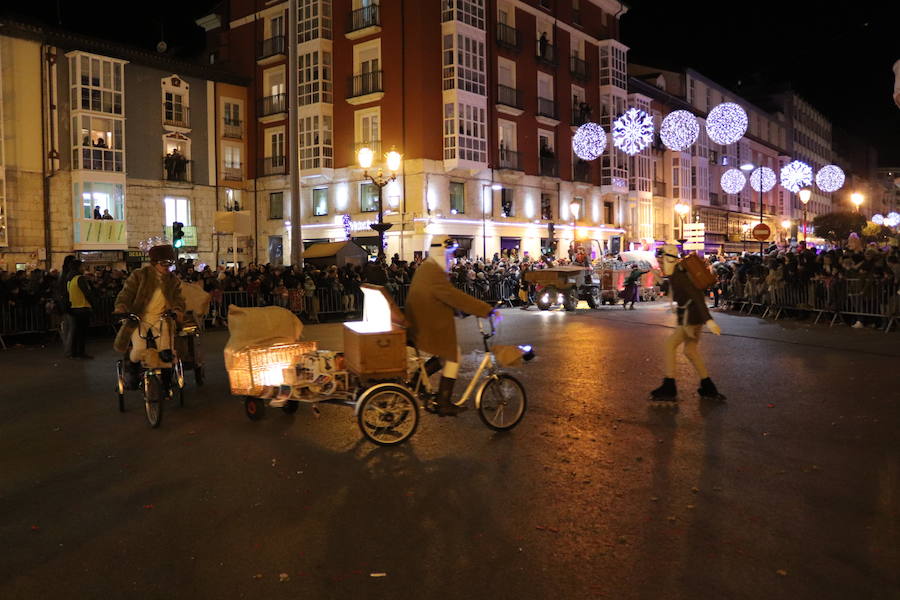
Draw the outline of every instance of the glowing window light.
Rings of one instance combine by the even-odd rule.
[[[811,167],[802,161],[796,160],[789,163],[782,168],[780,173],[782,187],[796,194],[801,188],[809,186],[812,182],[813,176]]]
[[[827,192],[834,192],[843,187],[845,180],[845,175],[842,169],[835,165],[826,165],[817,172],[815,179],[816,183],[820,190]]]
[[[746,132],[748,125],[748,118],[744,109],[735,103],[726,102],[718,105],[709,112],[706,123],[707,136],[714,142],[723,145],[737,142]]]
[[[572,144],[573,150],[578,157],[589,162],[601,156],[607,145],[607,140],[606,133],[602,127],[596,123],[588,122],[580,126],[576,131],[572,139]]]
[[[632,107],[614,121],[612,129],[612,134],[614,146],[631,156],[640,152],[650,144],[653,139],[654,128],[652,117],[645,111]]]
[[[884,224],[886,219],[883,215],[879,214],[876,214],[872,216],[871,221],[876,224],[878,225],[882,225]]]
[[[660,128],[660,134],[661,140],[666,147],[674,151],[681,151],[687,149],[696,141],[699,134],[699,124],[695,116],[687,110],[677,110],[668,114],[664,119]]]
[[[750,176],[750,186],[757,192],[767,193],[776,185],[776,176],[774,171],[767,167],[760,167],[754,170],[753,170]]]
[[[743,190],[746,184],[746,178],[742,172],[738,169],[732,168],[723,173],[720,179],[720,184],[723,191],[729,194],[738,194]]]

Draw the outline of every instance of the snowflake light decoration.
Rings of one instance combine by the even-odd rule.
[[[612,128],[612,135],[614,146],[631,156],[640,152],[652,142],[654,130],[652,117],[645,111],[632,107],[614,121]]]
[[[748,125],[748,118],[744,109],[735,103],[726,102],[718,105],[709,112],[706,123],[707,134],[713,142],[724,145],[737,142],[746,132]]]
[[[733,168],[725,171],[720,178],[720,184],[723,191],[729,194],[737,194],[742,191],[746,184],[746,179],[743,173],[739,169]]]
[[[699,134],[699,125],[695,116],[687,110],[677,110],[670,113],[664,118],[660,128],[660,136],[664,145],[671,150],[676,151],[681,151],[687,149],[696,141]]]
[[[580,126],[576,131],[572,139],[572,144],[573,150],[578,157],[589,162],[601,156],[607,145],[606,131],[599,125],[590,121]]]
[[[885,222],[885,217],[880,214],[876,214],[872,216],[871,221],[876,224],[879,225],[883,225]]]
[[[815,178],[817,186],[824,192],[834,192],[840,189],[843,185],[845,181],[845,175],[842,169],[835,165],[827,165],[818,171]]]
[[[767,167],[760,167],[753,170],[750,176],[750,186],[757,192],[767,193],[776,185],[776,176],[774,171]]]
[[[900,215],[896,212],[890,212],[885,219],[884,224],[890,227],[895,227],[900,225]]]
[[[802,188],[809,186],[812,182],[813,176],[811,167],[802,161],[796,160],[784,166],[781,170],[781,185],[790,192],[797,193]]]

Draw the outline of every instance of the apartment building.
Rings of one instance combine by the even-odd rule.
[[[60,266],[63,256],[74,251],[86,262],[119,266],[144,260],[138,243],[151,236],[163,235],[174,220],[185,224],[185,255],[215,265],[218,247],[212,230],[214,213],[235,188],[243,187],[244,172],[230,174],[218,166],[227,144],[244,153],[242,136],[229,136],[217,121],[225,105],[246,103],[246,92],[241,80],[230,73],[54,29],[3,21],[0,39],[0,121],[2,129],[2,194],[0,203],[0,262],[7,268]]]
[[[748,249],[752,225],[760,222],[760,208],[762,204],[762,221],[770,226],[773,233],[771,241],[781,242],[796,234],[796,222],[787,231],[780,225],[790,214],[791,194],[778,185],[764,193],[753,190],[749,183],[737,194],[725,193],[720,183],[723,172],[749,164],[771,168],[776,174],[790,159],[786,150],[787,132],[782,116],[764,110],[694,70],[670,71],[643,65],[630,64],[629,90],[650,99],[650,109],[657,133],[665,115],[675,110],[686,110],[697,116],[700,127],[697,141],[688,149],[678,152],[667,149],[658,139],[649,151],[652,161],[652,212],[646,228],[656,240],[681,238],[681,217],[674,211],[678,203],[688,204],[691,209],[684,220],[705,223],[707,252],[738,252]],[[705,125],[708,112],[723,102],[734,102],[743,107],[748,117],[748,130],[738,143],[719,145],[708,138]]]
[[[591,163],[575,160],[570,147],[574,128],[589,118],[608,126],[627,106],[627,48],[618,41],[618,20],[626,8],[616,0],[444,0],[440,1],[298,0],[297,23],[288,23],[288,2],[232,0],[218,13],[197,21],[208,31],[210,60],[251,80],[253,116],[248,118],[247,143],[254,160],[246,165],[255,190],[245,196],[257,222],[257,260],[278,262],[290,240],[289,163],[287,80],[288,27],[297,27],[299,152],[303,243],[352,239],[375,253],[379,237],[369,226],[378,219],[378,191],[357,165],[356,153],[363,145],[374,150],[378,170],[387,151],[395,149],[404,156],[397,178],[383,189],[384,221],[393,225],[386,235],[387,253],[409,258],[426,250],[433,235],[453,234],[474,256],[515,249],[533,256],[555,245],[565,254],[577,224],[579,235],[607,245],[638,237],[637,212],[630,210],[628,159],[611,146],[601,158]],[[577,223],[570,208],[577,205]]]

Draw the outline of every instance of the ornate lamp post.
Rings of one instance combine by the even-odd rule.
[[[378,220],[376,224],[370,225],[372,229],[378,232],[379,238],[379,244],[378,257],[382,259],[385,257],[384,248],[384,232],[392,227],[391,223],[383,224],[383,189],[387,184],[396,180],[397,173],[400,169],[402,159],[402,155],[393,148],[385,156],[389,176],[386,176],[380,166],[375,175],[370,174],[368,170],[373,164],[374,153],[369,147],[361,147],[357,153],[358,165],[364,169],[363,177],[368,179],[378,190]]]
[[[679,215],[681,222],[681,231],[680,229],[681,238],[678,240],[682,246],[683,246],[686,241],[684,226],[685,215],[690,211],[690,207],[686,204],[680,202],[674,206],[675,212]]]
[[[857,214],[860,210],[860,205],[864,202],[864,197],[861,193],[855,192],[851,194],[851,201],[856,207]]]
[[[786,245],[789,241],[790,237],[790,231],[792,224],[791,220],[786,219],[781,222],[781,225],[784,231],[784,238]]]
[[[798,193],[801,202],[803,207],[803,241],[806,241],[807,237],[807,205],[810,199],[811,195],[811,190],[807,189],[801,189]]]

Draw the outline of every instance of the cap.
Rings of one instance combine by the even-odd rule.
[[[176,258],[175,252],[173,246],[169,245],[157,245],[150,248],[148,253],[151,262],[158,262],[167,260],[175,262]]]

